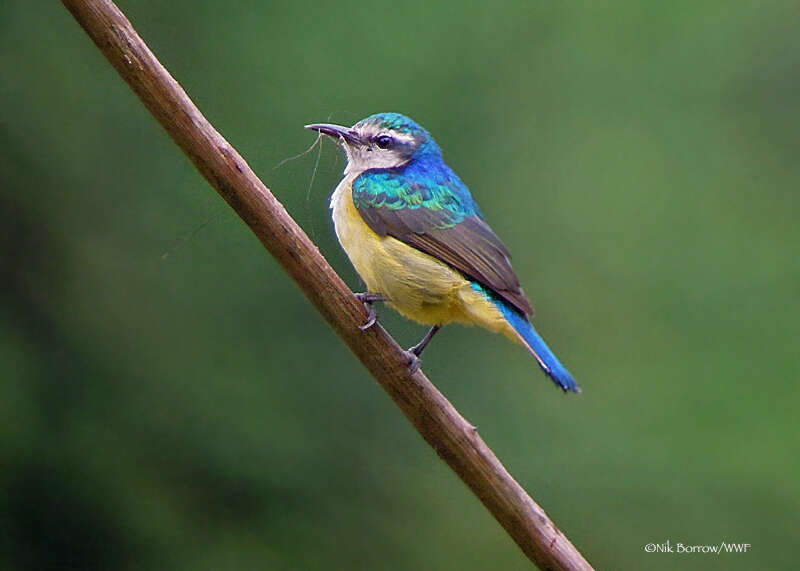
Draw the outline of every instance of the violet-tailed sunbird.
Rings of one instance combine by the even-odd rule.
[[[530,323],[533,310],[510,263],[508,250],[487,224],[465,185],[443,160],[441,150],[426,130],[406,116],[395,113],[380,113],[368,117],[349,127],[330,124],[312,124],[305,127],[336,139],[343,147],[348,161],[343,178],[332,195],[330,204],[337,238],[369,291],[355,295],[367,305],[370,315],[364,329],[375,323],[374,302],[384,301],[403,315],[419,323],[433,326],[421,342],[409,349],[412,371],[419,367],[419,355],[441,326],[454,322],[477,325],[504,335],[528,349],[545,373],[564,391],[580,392],[579,387]]]

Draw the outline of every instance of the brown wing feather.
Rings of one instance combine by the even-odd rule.
[[[497,294],[526,316],[533,316],[533,307],[522,290],[518,279],[510,263],[508,250],[487,224],[477,216],[468,217],[456,225],[444,228],[435,227],[440,221],[434,212],[428,212],[424,209],[408,209],[392,210],[385,208],[364,208],[359,210],[367,223],[378,235],[390,235],[419,250],[439,259]]]
[[[423,233],[409,232],[396,234],[390,230],[389,234],[422,251],[444,262],[493,291],[525,315],[529,316],[533,315],[533,308],[520,286],[519,281],[510,263],[508,250],[484,221],[477,217],[469,217],[453,227],[442,229],[430,229]]]
[[[407,172],[408,168],[368,171],[357,178],[352,184],[354,204],[368,226],[380,236],[389,235],[443,262],[495,293],[525,315],[532,315],[533,308],[521,289],[519,281],[510,264],[508,250],[477,213],[468,191],[461,181],[445,165],[439,165],[431,172],[426,172],[424,177]]]

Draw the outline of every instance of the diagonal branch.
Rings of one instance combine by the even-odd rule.
[[[357,327],[367,319],[366,311],[326,261],[312,242],[250,168],[245,161],[202,115],[180,86],[155,57],[119,9],[109,0],[61,0],[110,62],[201,173],[237,213],[296,283],[329,324],[390,396],[423,437],[471,489],[531,560],[542,569],[577,570],[591,569],[589,564],[507,471],[471,426],[419,370],[410,376],[406,354],[379,324],[363,332]]]

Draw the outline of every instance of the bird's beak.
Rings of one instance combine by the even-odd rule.
[[[329,136],[335,139],[340,139],[349,144],[354,145],[358,145],[362,144],[362,141],[358,134],[354,129],[333,124],[320,123],[322,124],[313,124],[305,125],[306,129],[317,131],[322,134]]]

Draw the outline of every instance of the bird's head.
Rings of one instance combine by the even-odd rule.
[[[371,169],[381,169],[399,167],[421,156],[440,155],[440,150],[427,131],[411,119],[399,113],[378,113],[361,120],[351,127],[345,127],[333,124],[310,124],[305,127],[338,140],[344,148],[348,161],[346,172],[361,172]]]

